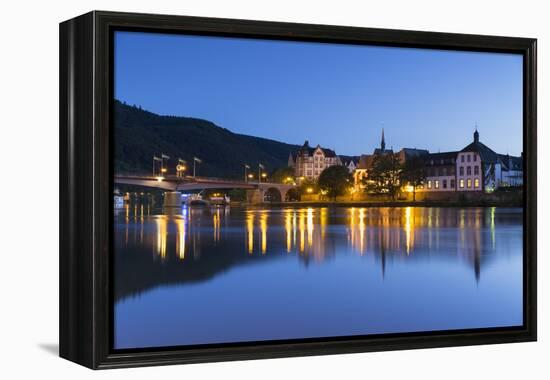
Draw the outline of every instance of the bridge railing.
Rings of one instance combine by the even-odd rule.
[[[247,181],[235,179],[222,178],[216,177],[203,177],[199,176],[193,177],[194,176],[179,177],[172,175],[165,175],[162,180],[169,182],[178,182],[182,184],[188,183],[201,182],[213,182],[233,184],[237,183],[242,184],[257,185],[259,181]],[[127,175],[115,175],[115,178],[126,179],[142,180],[146,180],[157,181],[159,177],[155,176],[143,176],[135,175],[137,176]],[[260,184],[283,185],[289,185],[287,184],[277,183],[273,182],[260,182]]]

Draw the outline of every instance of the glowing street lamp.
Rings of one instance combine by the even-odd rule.
[[[251,178],[250,175],[247,175],[247,170],[251,168],[250,167],[248,164],[244,164],[244,172],[245,182],[247,182],[249,177],[250,178]]]
[[[187,168],[186,163],[186,161],[180,158],[178,160],[178,164],[176,167],[177,176],[180,177],[184,177],[184,173]]]
[[[167,171],[164,164],[164,160],[169,160],[170,158],[170,157],[162,153],[161,154],[161,173],[166,173]]]
[[[313,192],[313,188],[309,187],[306,189],[307,193],[312,193]]]
[[[197,157],[194,157],[193,166],[193,176],[195,179],[196,175],[196,163],[202,163],[202,160]]]
[[[155,170],[156,165],[154,164],[157,162],[161,162],[161,169],[162,167],[162,158],[156,157],[158,156],[153,156],[153,173],[152,173],[154,177],[156,175]]]
[[[261,171],[262,169],[266,169],[265,168],[260,162],[258,165],[258,181],[260,184],[262,175]]]

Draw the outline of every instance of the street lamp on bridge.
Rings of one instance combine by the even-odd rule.
[[[187,169],[187,162],[184,160],[180,158],[178,158],[178,164],[176,167],[176,171],[177,177],[182,178],[184,177],[185,170]]]
[[[194,157],[193,166],[193,177],[196,177],[196,163],[202,163],[202,160],[197,157]]]
[[[163,174],[167,172],[167,169],[164,164],[164,160],[169,160],[170,158],[170,157],[162,153],[161,154],[161,173]]]
[[[244,172],[245,182],[247,182],[249,177],[247,174],[247,170],[251,168],[250,167],[248,164],[244,164]]]
[[[155,169],[156,167],[155,163],[157,162],[161,162],[161,170],[162,168],[162,159],[156,156],[153,156],[153,171],[152,173],[154,178],[156,175]],[[161,172],[161,171],[162,170],[158,171]]]
[[[261,170],[266,168],[260,163],[258,165],[258,183],[262,182],[261,181],[262,175]]]

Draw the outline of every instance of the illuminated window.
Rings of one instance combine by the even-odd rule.
[[[474,187],[477,188],[479,187],[479,179],[475,178],[477,179],[474,179]]]
[[[467,188],[471,188],[472,184],[472,180],[471,179],[467,179]]]
[[[466,174],[467,172],[467,175],[471,175],[471,168],[469,165],[467,168]]]
[[[460,178],[459,185],[460,188],[464,188],[464,181],[465,180],[461,179]]]
[[[474,169],[474,173],[475,175],[479,175],[479,166],[475,166]]]
[[[439,180],[435,180],[434,183],[434,185],[435,189],[439,189]]]
[[[430,180],[428,180],[427,185],[428,189],[431,189],[432,187],[432,181]]]

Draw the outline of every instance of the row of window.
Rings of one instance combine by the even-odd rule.
[[[471,162],[473,155],[473,161],[476,162],[477,160],[477,156],[476,154],[470,155],[472,154],[468,154],[466,155],[462,155],[461,158],[461,162],[464,163],[466,158],[467,163],[468,162]]]
[[[466,175],[471,175],[472,173],[472,168],[471,166],[467,166],[466,169]],[[464,176],[464,167],[462,166],[460,167],[459,168],[459,174],[460,176]],[[474,166],[474,175],[479,175],[479,166]],[[475,155],[474,157],[476,157]]]
[[[440,187],[440,181],[438,180],[433,180],[435,181],[429,180],[427,182],[427,188],[429,189],[436,188],[434,189],[439,189]],[[453,179],[452,178],[449,182],[445,179],[441,181],[443,190],[444,189],[446,189],[449,183],[449,188],[454,188],[455,186],[455,180]]]
[[[313,172],[311,170],[307,170],[309,171],[306,171],[306,175],[304,176],[309,177],[311,177],[313,175],[318,176],[320,173],[320,171],[316,170]]]
[[[316,163],[310,162],[301,162],[296,166],[310,167],[314,167],[312,166],[319,167],[321,166],[319,165],[326,165],[329,163],[323,162],[314,162]]]
[[[429,176],[442,176],[453,175],[454,177],[455,171],[455,166],[450,166],[448,167],[429,167],[426,172],[428,177]]]
[[[459,188],[464,188],[466,184],[466,188],[472,188],[472,183],[474,188],[480,188],[480,183],[478,177],[473,180],[469,178],[467,180],[461,179],[459,181]],[[440,180],[427,180],[427,189],[440,189]],[[454,189],[455,187],[455,180],[453,179],[449,180],[449,182],[445,179],[441,181],[442,188],[445,189],[449,188]]]

